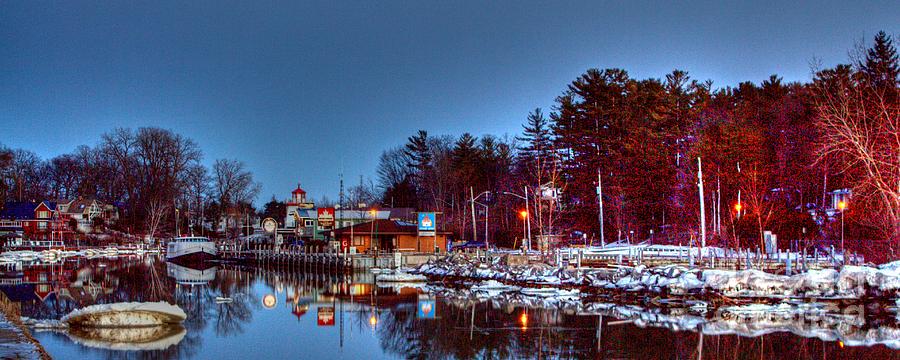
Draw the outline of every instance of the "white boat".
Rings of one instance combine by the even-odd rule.
[[[193,263],[200,262],[217,258],[217,249],[215,243],[204,237],[192,236],[186,237],[178,237],[169,242],[167,246],[166,259],[169,261]]]

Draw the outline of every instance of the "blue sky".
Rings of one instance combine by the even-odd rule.
[[[222,1],[86,2],[0,1],[0,144],[31,149],[45,158],[72,151],[79,144],[97,144],[101,134],[113,128],[151,126],[168,128],[197,140],[209,164],[218,157],[244,160],[264,187],[259,199],[286,198],[299,180],[314,198],[336,197],[341,169],[349,183],[356,184],[360,174],[375,179],[377,160],[383,149],[401,144],[419,128],[434,134],[517,134],[528,111],[536,107],[549,108],[568,83],[589,68],[622,67],[638,78],[661,77],[678,67],[699,80],[712,79],[718,88],[749,80],[758,83],[774,73],[789,81],[808,81],[813,58],[827,66],[846,61],[848,51],[865,36],[869,41],[876,31],[900,32],[900,6],[895,2],[652,2],[410,1],[234,2]]]

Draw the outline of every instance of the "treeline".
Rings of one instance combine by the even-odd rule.
[[[722,88],[690,78],[685,71],[675,70],[661,79],[634,79],[623,69],[590,69],[567,86],[546,117],[539,108],[527,116],[522,133],[517,138],[430,136],[423,130],[410,137],[405,145],[383,152],[378,171],[384,201],[443,212],[446,227],[471,240],[474,223],[480,241],[484,236],[483,214],[472,220],[470,198],[486,191],[495,196],[476,200],[490,206],[489,233],[502,245],[513,246],[521,236],[523,200],[503,193],[522,193],[528,187],[533,236],[555,234],[570,242],[581,234],[596,245],[600,238],[598,180],[602,182],[604,235],[607,242],[625,239],[683,243],[700,238],[698,158],[702,158],[707,244],[747,247],[761,246],[762,232],[770,229],[782,239],[830,242],[840,237],[835,213],[825,213],[832,206],[830,190],[850,187],[854,194],[846,213],[847,239],[866,239],[846,244],[848,248],[862,250],[872,246],[893,247],[900,238],[900,120],[898,116],[898,58],[890,36],[881,31],[870,47],[857,50],[849,63],[816,70],[811,83],[786,83],[774,75],[758,84],[748,82]]]
[[[74,152],[43,160],[32,151],[23,149],[10,149],[0,145],[0,204],[9,201],[34,201],[85,198],[115,205],[119,208],[120,218],[112,227],[117,230],[154,236],[174,234],[176,211],[180,220],[178,224],[184,232],[192,225],[198,233],[205,231],[200,224],[221,222],[234,229],[238,223],[232,220],[253,211],[252,202],[260,188],[251,174],[239,160],[217,159],[210,169],[202,164],[203,154],[194,140],[164,129],[147,127],[136,129],[116,129],[102,135],[100,142],[94,146],[79,145]]]

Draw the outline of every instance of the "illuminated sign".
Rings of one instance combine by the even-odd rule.
[[[417,312],[417,318],[424,319],[434,319],[436,316],[436,304],[434,299],[421,299],[421,297],[418,301]]]
[[[419,236],[436,236],[436,214],[433,212],[423,212],[418,214],[418,218],[417,223]]]
[[[317,208],[317,218],[319,225],[323,228],[329,228],[334,226],[335,220],[334,216],[335,212],[335,208],[331,207],[326,208]]]
[[[270,233],[274,233],[277,229],[277,221],[271,218],[266,218],[262,223],[262,227],[265,232]]]
[[[334,326],[335,322],[335,318],[334,307],[319,307],[317,310],[317,326]]]

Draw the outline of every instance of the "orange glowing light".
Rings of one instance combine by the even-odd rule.
[[[842,211],[846,209],[847,207],[847,203],[844,201],[839,201],[838,204],[838,209]]]
[[[520,317],[520,322],[523,328],[528,326],[528,318],[527,313],[525,313],[523,312]]]
[[[372,209],[371,211],[370,209],[370,213],[372,216],[376,216],[377,215],[377,211],[376,209]]]
[[[519,212],[519,216],[524,219],[528,217],[528,212],[526,210],[522,210]]]
[[[840,348],[844,348],[844,344],[843,341],[839,341],[838,345],[839,345]]]
[[[740,203],[736,203],[734,206],[734,208],[736,212],[740,212],[742,209],[742,204]]]
[[[373,314],[369,319],[369,324],[374,327],[375,326],[376,326],[378,321],[377,317]]]

